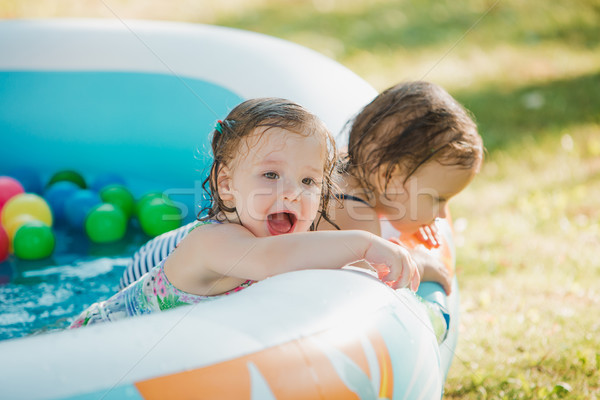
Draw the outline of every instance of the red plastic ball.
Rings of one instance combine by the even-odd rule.
[[[7,257],[8,257],[9,253],[10,244],[8,235],[2,226],[0,224],[0,262],[4,261]]]
[[[18,194],[24,193],[24,189],[20,182],[13,178],[6,176],[0,176],[0,209],[1,211],[7,201],[13,197]]]

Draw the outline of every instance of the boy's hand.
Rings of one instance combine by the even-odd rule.
[[[421,226],[418,231],[413,235],[428,248],[438,248],[441,244],[441,240],[439,236],[438,229],[435,223],[431,223],[433,224]]]
[[[448,296],[451,292],[451,277],[448,270],[442,261],[432,255],[422,246],[419,246],[409,251],[414,260],[420,273],[421,279],[422,282],[431,281],[439,283],[443,288]]]
[[[451,292],[451,281],[452,279],[448,270],[442,261],[432,255],[422,244],[408,251],[416,264],[420,277],[421,282],[432,281],[439,283],[443,288],[448,296]],[[398,245],[403,246],[403,245],[398,238],[390,238],[389,241]]]

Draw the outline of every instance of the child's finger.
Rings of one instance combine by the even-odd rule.
[[[411,290],[416,292],[417,291],[420,284],[421,279],[420,276],[418,269],[415,269],[415,272],[412,277],[410,284],[410,288]]]
[[[409,281],[410,289],[414,291],[418,289],[421,279],[420,274],[415,261],[410,256],[407,260],[407,271],[405,267],[405,269],[409,276],[410,282]]]
[[[416,235],[419,241],[426,245],[427,248],[430,248],[435,247],[435,239],[433,236],[429,227],[424,225],[420,227]]]
[[[398,276],[394,282],[393,285],[394,288],[399,288],[408,287],[412,290],[415,291],[418,287],[420,283],[420,275],[417,266],[412,257],[409,256],[402,261],[402,268],[398,272]]]
[[[423,226],[419,228],[418,232],[419,240],[423,242],[424,243],[428,243],[428,239],[427,234],[424,228],[424,226]]]
[[[424,229],[426,233],[429,245],[433,247],[437,247],[438,243],[437,236],[435,232],[432,228],[432,226],[425,226]]]
[[[404,278],[409,274],[405,274],[402,270],[403,269],[391,268],[384,264],[371,264],[376,270],[379,278],[381,281],[392,287],[398,286],[403,287],[408,285],[408,279]],[[405,281],[407,282],[400,282]]]
[[[442,245],[442,240],[440,236],[439,230],[437,224],[434,223],[430,225],[431,232],[436,242],[435,248],[436,247],[438,247]]]
[[[388,275],[390,271],[390,269],[384,264],[372,264],[371,262],[371,266],[377,271],[378,277],[381,281],[385,281],[385,279]]]

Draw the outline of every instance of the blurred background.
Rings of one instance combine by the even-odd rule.
[[[460,339],[446,385],[444,398],[469,399],[596,399],[600,397],[600,193],[600,2],[596,0],[457,0],[453,1],[409,0],[219,0],[0,0],[0,18],[91,18],[164,20],[227,26],[266,34],[307,46],[342,63],[373,85],[379,91],[405,80],[427,80],[442,85],[474,114],[488,151],[483,169],[472,185],[451,203],[457,235],[459,283],[461,287],[461,314]]]

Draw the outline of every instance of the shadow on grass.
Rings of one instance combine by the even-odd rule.
[[[487,149],[490,153],[496,150],[503,149],[511,145],[518,145],[524,138],[538,140],[550,135],[558,135],[564,133],[570,126],[591,123],[600,124],[600,72],[565,80],[558,80],[543,84],[522,87],[511,91],[495,86],[473,92],[454,92],[453,95],[474,114]]]

